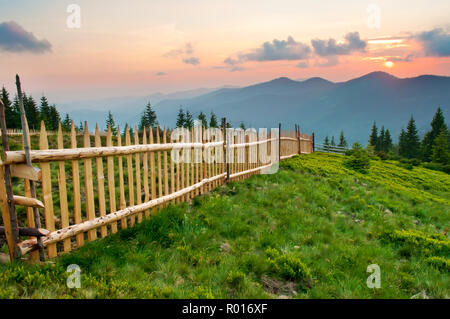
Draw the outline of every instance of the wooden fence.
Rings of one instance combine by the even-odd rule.
[[[331,153],[341,154],[345,154],[346,151],[350,149],[346,148],[348,147],[344,147],[332,145],[319,144],[315,144],[315,146],[314,150],[317,151]]]
[[[215,134],[209,130],[201,130],[148,128],[139,133],[136,128],[132,137],[127,126],[123,137],[120,132],[113,134],[109,128],[104,138],[97,127],[92,139],[86,122],[81,145],[77,143],[77,133],[73,125],[70,134],[62,134],[61,125],[57,133],[57,149],[49,149],[48,133],[42,122],[39,134],[39,150],[30,150],[31,160],[35,169],[31,171],[25,167],[25,151],[7,151],[0,165],[0,195],[3,220],[6,232],[10,226],[5,188],[4,170],[6,166],[10,167],[12,176],[24,178],[23,194],[15,194],[30,198],[30,179],[36,181],[36,200],[34,206],[43,208],[42,225],[48,231],[42,230],[41,242],[49,259],[83,246],[86,241],[92,241],[141,222],[169,203],[185,202],[231,180],[242,180],[269,168],[277,161],[299,154],[313,153],[313,137],[299,132],[297,125],[295,131],[281,130],[276,134],[262,135],[256,131],[252,134],[234,134],[232,130],[220,131],[225,134]],[[29,254],[31,260],[39,260],[37,237],[23,236],[23,231],[14,243],[22,255]],[[36,227],[32,207],[26,206],[27,225],[16,225],[31,228]],[[177,134],[183,137],[175,142],[170,138]],[[14,204],[21,204],[17,198],[22,196],[14,196]],[[11,258],[13,246],[8,242]]]

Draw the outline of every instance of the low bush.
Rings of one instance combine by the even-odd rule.
[[[365,150],[361,148],[354,147],[349,154],[344,161],[344,166],[348,168],[362,173],[366,173],[370,167],[370,160],[369,156]]]
[[[281,254],[277,249],[269,248],[265,251],[268,257],[267,259],[271,265],[273,271],[280,276],[285,279],[292,280],[305,280],[311,278],[311,274],[309,270],[305,264],[297,257],[291,254]]]

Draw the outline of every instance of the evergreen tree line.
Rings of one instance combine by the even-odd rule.
[[[345,149],[348,145],[348,144],[343,131],[341,131],[340,134],[339,138],[339,142],[336,146],[336,144],[334,136],[331,137],[331,141],[328,136],[328,134],[325,138],[323,144],[325,147],[334,146],[345,147]]]
[[[27,119],[28,125],[31,130],[36,130],[40,129],[40,122],[44,121],[47,130],[52,131],[57,131],[59,123],[62,120],[62,128],[67,131],[70,130],[72,121],[67,113],[63,120],[61,118],[61,116],[57,109],[55,104],[50,105],[46,97],[42,96],[40,100],[40,105],[38,105],[32,96],[28,95],[24,91],[23,96],[23,104]],[[21,127],[19,100],[17,94],[11,102],[9,93],[3,86],[0,97],[5,107],[5,115],[7,127],[11,129],[21,129]]]
[[[202,127],[207,128],[211,127],[212,128],[218,128],[222,126],[222,124],[225,120],[225,118],[221,119],[219,124],[217,117],[214,112],[211,112],[209,120],[209,124],[206,114],[204,112],[200,112],[197,118],[197,120],[201,123]],[[181,106],[177,116],[176,127],[190,128],[194,127],[194,119],[192,114],[187,110],[185,112]],[[231,127],[231,123],[227,122],[225,127]],[[243,128],[243,123],[241,123],[241,128]]]
[[[431,162],[440,163],[446,165],[450,163],[450,132],[446,124],[444,114],[439,106],[430,124],[432,129],[426,133],[421,141],[420,139],[413,115],[407,124],[406,129],[402,128],[399,136],[398,143],[396,147],[397,155],[404,158],[420,160],[426,162]],[[369,139],[369,145],[374,147],[375,152],[394,153],[394,148],[389,131],[382,127],[379,135],[375,121]]]

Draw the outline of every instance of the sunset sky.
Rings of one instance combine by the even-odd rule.
[[[23,82],[24,90],[38,97],[44,93],[54,102],[133,95],[144,95],[156,92],[166,93],[181,90],[228,85],[246,85],[285,76],[295,79],[303,79],[318,76],[335,81],[342,81],[377,70],[383,70],[402,78],[426,74],[450,75],[450,0],[369,0],[333,0],[311,1],[289,0],[198,0],[66,1],[0,0],[0,84],[13,91],[15,74],[20,73]],[[68,28],[67,21],[69,15],[67,8],[72,3],[80,6],[80,28]]]

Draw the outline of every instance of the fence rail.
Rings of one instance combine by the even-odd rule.
[[[314,150],[317,151],[324,152],[341,154],[345,154],[346,151],[349,150],[347,147],[336,146],[321,144],[315,144],[315,146]]]
[[[119,128],[114,135],[109,128],[104,137],[96,127],[93,140],[85,122],[82,145],[77,144],[77,133],[72,123],[71,133],[64,134],[60,127],[56,133],[57,149],[48,149],[48,133],[43,122],[39,134],[39,150],[30,151],[32,164],[40,169],[34,178],[39,179],[37,185],[37,200],[42,202],[44,209],[42,224],[49,233],[41,237],[47,256],[52,258],[82,246],[85,242],[105,237],[127,227],[131,227],[154,214],[169,203],[186,202],[196,196],[210,191],[228,181],[244,179],[268,169],[277,161],[299,154],[307,154],[314,151],[313,136],[300,133],[296,126],[295,131],[282,130],[274,134],[260,135],[256,132],[247,135],[235,134],[228,130],[219,135],[210,130],[203,130],[147,128],[140,132],[135,128],[133,137],[127,125],[124,138]],[[7,151],[0,166],[1,172],[8,165],[16,169],[25,163],[25,151]],[[36,237],[22,237],[22,241],[17,245],[23,255],[29,253],[31,260],[39,260]],[[35,227],[32,207],[27,207],[27,227]],[[30,197],[29,180],[25,179],[23,196]],[[3,213],[8,209],[5,194],[0,194]],[[173,140],[172,136],[180,136],[179,140]],[[4,222],[7,215],[2,214]]]

